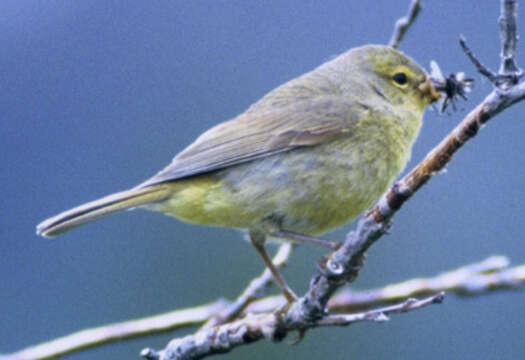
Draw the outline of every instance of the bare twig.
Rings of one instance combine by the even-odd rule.
[[[420,0],[412,0],[408,11],[407,15],[397,20],[394,29],[392,36],[389,42],[389,46],[394,47],[392,48],[397,48],[402,40],[405,34],[409,28],[415,20],[418,14],[421,9]]]
[[[425,296],[443,291],[461,296],[475,296],[496,290],[524,288],[525,282],[525,265],[508,268],[508,258],[500,256],[492,256],[481,262],[472,264],[429,278],[417,278],[375,289],[364,291],[353,291],[346,289],[329,300],[328,308],[332,312],[347,312],[360,310],[412,297]]]
[[[497,87],[502,90],[506,90],[512,87],[518,83],[523,74],[522,70],[518,67],[515,61],[516,47],[518,36],[516,32],[517,27],[516,22],[516,14],[518,5],[517,0],[501,0],[500,9],[501,7],[501,14],[498,20],[500,27],[500,35],[501,45],[500,60],[501,58],[499,72],[495,73],[483,65],[468,46],[464,37],[460,34],[459,41],[460,45],[477,70]]]
[[[260,276],[251,281],[247,288],[243,292],[236,300],[204,325],[204,328],[210,328],[214,326],[222,324],[236,318],[253,301],[262,296],[262,292],[273,282],[273,277],[269,269],[266,268]],[[291,254],[293,246],[291,243],[283,243],[274,257],[273,262],[276,268],[279,269],[285,265]]]
[[[330,313],[347,313],[366,310],[374,306],[381,306],[414,297],[428,296],[444,291],[462,296],[474,296],[497,290],[522,288],[525,284],[525,264],[509,268],[508,258],[500,256],[493,256],[480,262],[475,263],[429,278],[417,278],[375,289],[360,291],[345,290],[332,297],[327,305]],[[107,325],[81,331],[4,356],[0,356],[1,360],[31,360],[49,359],[91,347],[148,334],[154,334],[202,324],[236,307],[225,300],[220,300],[212,303],[157,315],[145,318]],[[249,303],[242,313],[245,317],[248,313],[259,314],[271,312],[283,306],[286,302],[281,295],[265,297]]]
[[[473,53],[466,43],[466,39],[463,35],[459,35],[459,43],[465,53],[474,65],[479,73],[488,78],[492,83],[496,83],[498,78],[498,74],[492,71],[482,64]]]
[[[25,360],[48,359],[55,358],[72,352],[123,339],[171,330],[181,327],[193,325],[202,323],[217,313],[225,307],[225,302],[220,300],[213,303],[187,309],[174,311],[167,313],[141,319],[135,319],[124,322],[106,325],[95,328],[87,329],[34,346],[22,350],[8,355],[0,356],[1,360]]]
[[[445,295],[444,291],[440,293],[421,300],[410,298],[400,303],[387,307],[375,309],[360,313],[346,314],[327,315],[317,322],[317,326],[346,326],[361,321],[389,321],[388,315],[402,313],[417,309],[433,304],[438,304],[443,302]]]

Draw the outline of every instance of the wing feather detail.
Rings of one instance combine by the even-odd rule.
[[[210,172],[303,146],[312,146],[329,141],[341,136],[348,136],[352,133],[352,129],[359,121],[355,111],[356,104],[349,99],[343,99],[336,95],[329,97],[320,97],[295,103],[275,106],[266,111],[261,111],[261,104],[257,104],[232,120],[220,124],[205,132],[190,145],[176,156],[169,165],[154,176],[138,187],[144,187]]]

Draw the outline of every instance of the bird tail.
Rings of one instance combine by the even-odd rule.
[[[142,188],[135,188],[117,193],[112,194],[102,198],[79,206],[59,214],[42,222],[37,227],[36,234],[46,237],[53,237],[79,226],[108,216],[116,212],[136,207],[145,204],[158,202],[166,199],[170,193],[168,187],[160,185]]]

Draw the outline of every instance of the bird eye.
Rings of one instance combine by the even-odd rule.
[[[403,85],[407,84],[408,80],[408,79],[405,73],[401,72],[394,74],[392,78],[398,85]]]

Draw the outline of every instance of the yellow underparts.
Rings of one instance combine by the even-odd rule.
[[[396,139],[391,141],[383,137],[369,137],[365,128],[360,130],[358,136],[334,141],[321,145],[301,148],[255,160],[214,172],[164,184],[172,187],[172,194],[169,199],[155,206],[154,210],[164,212],[191,223],[239,228],[262,229],[266,220],[271,219],[284,229],[300,233],[317,235],[341,226],[359,215],[375,202],[393,181],[404,166],[409,156],[410,146]]]

